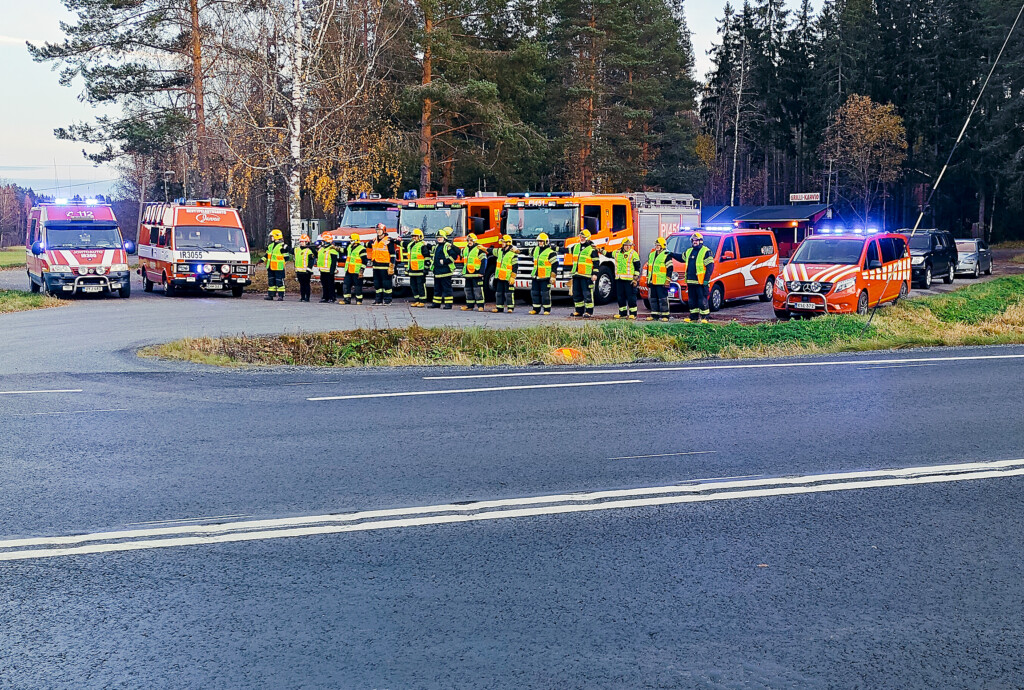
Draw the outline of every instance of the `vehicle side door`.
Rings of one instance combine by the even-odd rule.
[[[41,275],[41,261],[40,257],[35,255],[32,250],[34,243],[40,240],[40,231],[38,218],[31,217],[26,242],[26,265],[29,272],[36,275]]]
[[[737,273],[720,278],[723,274],[730,273],[739,267],[739,258],[735,238],[732,234],[724,237],[719,250],[719,256],[715,263],[714,272],[715,277],[713,282],[721,282],[725,292],[725,299],[730,300],[743,295],[743,278],[741,274]]]
[[[980,270],[991,271],[992,267],[992,254],[990,249],[984,240],[979,239],[977,242],[978,248],[979,262]]]
[[[880,251],[884,281],[882,285],[880,299],[884,302],[897,297],[900,291],[901,282],[898,278],[898,271],[897,250],[892,237],[879,237],[877,241]]]
[[[777,265],[777,259],[773,260],[777,253],[773,232],[747,233],[736,236],[737,247],[739,252],[740,264],[744,270],[741,272],[742,286],[738,287],[739,292],[738,296],[756,296],[761,294],[769,278],[773,276]]]
[[[947,260],[954,270],[959,262],[959,253],[957,249],[955,240],[951,233],[945,232],[942,236],[943,241],[947,251]]]
[[[866,284],[869,300],[869,305],[874,305],[881,299],[884,288],[884,279],[881,279],[882,267],[881,256],[876,239],[871,239],[866,242],[867,245],[862,266],[867,279]]]

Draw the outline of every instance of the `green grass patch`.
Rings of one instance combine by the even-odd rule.
[[[58,299],[37,293],[9,290],[0,290],[0,314],[21,311],[61,306],[62,302]]]
[[[145,349],[141,355],[219,365],[293,365],[343,367],[427,365],[509,365],[581,363],[606,364],[646,361],[680,361],[703,358],[744,358],[945,345],[974,345],[1024,342],[1024,277],[1016,276],[966,287],[952,293],[920,299],[881,309],[871,324],[863,317],[845,315],[747,325],[734,322],[713,324],[605,322],[578,325],[558,324],[509,329],[469,328],[404,328],[272,336],[187,339]],[[578,351],[581,356],[565,358],[562,347]]]
[[[22,248],[10,248],[0,249],[0,269],[4,269],[24,266],[26,257],[25,250],[22,246]]]

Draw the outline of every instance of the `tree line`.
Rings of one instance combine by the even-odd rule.
[[[750,0],[741,6],[725,5],[706,80],[699,84],[681,0],[63,0],[75,16],[62,42],[28,47],[36,59],[54,64],[64,84],[82,84],[85,101],[109,105],[108,114],[58,130],[57,136],[95,145],[92,160],[120,165],[123,193],[145,198],[224,196],[241,206],[255,238],[305,217],[336,218],[346,199],[361,192],[488,190],[687,191],[702,197],[706,205],[786,203],[792,192],[820,191],[848,216],[910,226],[923,209],[927,223],[965,232],[975,223],[1001,237],[1024,236],[1024,97],[1024,31],[1014,38],[943,185],[927,208],[930,189],[1016,11],[1015,0],[919,0],[827,0],[817,14],[807,0],[794,12],[781,0]]]

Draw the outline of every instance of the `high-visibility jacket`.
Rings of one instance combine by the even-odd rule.
[[[533,253],[533,258],[532,277],[538,279],[546,279],[551,277],[552,273],[553,258],[556,254],[555,250],[549,246],[544,247],[535,247]]]
[[[407,244],[406,251],[408,258],[408,271],[410,275],[422,275],[426,267],[426,256],[424,252],[425,242],[421,240],[412,240]]]
[[[639,261],[639,254],[634,250],[625,250],[621,248],[611,253],[615,263],[615,277],[617,280],[630,281],[636,280],[640,277],[637,265]]]
[[[517,265],[517,254],[513,248],[505,249],[498,247],[494,252],[497,262],[495,275],[496,279],[511,283],[515,280]]]
[[[370,258],[375,267],[389,267],[393,262],[392,239],[386,235],[383,239],[376,240],[372,243],[370,253]]]
[[[581,243],[574,246],[570,253],[570,262],[573,275],[587,277],[591,277],[594,270],[594,258],[597,252],[596,248],[591,244],[585,245]]]
[[[694,256],[694,247],[688,248],[684,253],[683,260],[686,265],[686,282],[689,284],[704,284],[706,278],[710,278],[710,274],[707,267],[714,262],[714,258],[706,246],[702,245]]]
[[[449,242],[445,242],[436,246],[433,254],[432,263],[432,272],[435,278],[440,278],[449,277],[453,275],[455,261],[459,254],[458,250]]]
[[[666,251],[657,249],[652,249],[648,259],[648,284],[658,286],[667,285],[669,281],[669,255]]]
[[[285,270],[286,255],[287,253],[286,246],[283,242],[277,241],[273,241],[267,247],[265,260],[269,270],[280,271]]]
[[[336,266],[338,255],[337,249],[332,245],[326,245],[319,249],[317,255],[317,268],[320,273],[333,273]]]
[[[464,276],[476,276],[481,274],[487,252],[478,245],[472,247],[467,249],[464,253],[465,262],[463,272]]]
[[[314,253],[312,248],[299,246],[294,253],[294,257],[295,269],[297,273],[306,273],[311,272],[310,263]]]
[[[345,262],[345,272],[350,274],[362,275],[366,261],[366,250],[363,245],[354,243],[349,245]]]

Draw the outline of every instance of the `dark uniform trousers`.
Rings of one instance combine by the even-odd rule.
[[[274,270],[268,269],[268,291],[281,293],[285,292],[285,270]]]
[[[427,292],[425,275],[422,273],[409,273],[410,287],[414,301],[424,303],[427,299]]]
[[[303,300],[308,301],[311,295],[311,281],[312,273],[309,271],[296,271],[296,277],[299,283],[300,299]]]
[[[320,275],[322,290],[322,299],[331,302],[336,301],[335,276],[334,272],[325,272],[321,271]]]
[[[355,299],[357,304],[361,304],[363,300],[363,279],[362,272],[358,273],[350,273],[346,272],[344,277],[343,286],[343,294],[346,301],[350,301],[351,299]]]
[[[393,295],[393,276],[389,274],[388,266],[383,267],[373,266],[373,280],[375,292],[375,303],[391,304]]]
[[[572,279],[572,286],[574,301],[575,313],[578,317],[585,313],[593,315],[594,311],[594,284],[591,278],[587,276],[574,275]]]
[[[496,308],[503,309],[507,312],[511,312],[515,308],[514,281],[507,281],[495,279],[495,300]]]
[[[551,296],[551,278],[533,278],[531,285],[531,295],[533,308],[538,311],[542,310],[546,311],[550,311],[552,303]]]
[[[709,296],[709,289],[707,285],[699,283],[693,283],[687,282],[688,306],[691,315],[706,316],[710,314],[709,304],[708,300]]]
[[[485,303],[485,299],[483,287],[483,276],[479,275],[473,275],[471,276],[465,276],[465,285],[466,305],[472,307],[483,307]]]
[[[651,310],[653,316],[667,318],[671,315],[668,297],[668,285],[649,285],[650,294]]]
[[[434,289],[433,302],[436,304],[442,304],[449,306],[453,304],[454,300],[454,295],[452,285],[452,275],[445,276],[435,276],[434,281]]]
[[[637,315],[637,292],[636,288],[631,280],[621,280],[617,279],[615,284],[617,301],[620,316]]]

